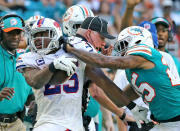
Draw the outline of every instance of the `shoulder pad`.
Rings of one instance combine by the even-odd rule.
[[[152,56],[152,52],[150,48],[147,46],[141,45],[137,45],[139,46],[133,46],[132,48],[128,49],[128,52],[127,50],[126,55],[134,55],[137,54],[135,55],[140,54],[145,54],[151,56]]]

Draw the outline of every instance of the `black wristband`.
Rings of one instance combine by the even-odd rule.
[[[119,118],[123,121],[125,119],[126,115],[125,111],[121,117],[119,115]]]
[[[67,43],[63,43],[63,49],[67,54],[67,49],[66,46],[67,48]]]
[[[68,53],[67,49],[67,45],[71,46],[72,47],[74,46],[68,43],[65,43],[64,41],[63,46],[63,50],[67,53]]]
[[[128,109],[131,110],[137,105],[135,103],[131,101],[127,106]]]
[[[49,70],[53,73],[54,73],[58,70],[56,69],[55,68],[53,62],[50,64],[49,65]]]
[[[86,80],[83,86],[83,88],[89,88],[89,85],[93,82],[91,80],[87,80],[87,82]]]

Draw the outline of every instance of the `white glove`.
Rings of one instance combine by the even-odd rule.
[[[62,56],[58,58],[53,61],[53,62],[55,69],[57,69],[61,70],[66,71],[68,76],[69,76],[73,75],[77,67],[75,64],[76,61],[77,63],[77,59],[68,57],[66,56]]]
[[[140,121],[144,121],[146,123],[150,122],[149,121],[147,118],[148,113],[148,109],[144,107],[136,105],[131,111],[133,115],[134,119],[135,119],[139,129],[140,128],[142,127]]]

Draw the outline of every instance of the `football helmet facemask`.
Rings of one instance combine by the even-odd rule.
[[[31,51],[36,52],[41,55],[45,55],[54,50],[59,48],[59,41],[58,41],[59,39],[62,35],[62,31],[60,26],[57,22],[52,19],[48,18],[43,18],[39,20],[34,23],[32,27],[31,32],[30,43]],[[37,39],[41,39],[41,48],[37,48],[35,43],[35,39],[36,41]],[[37,33],[41,33],[39,32],[48,32],[48,36],[44,37],[45,36],[36,36]],[[46,39],[48,39],[50,40],[48,45],[46,46],[48,47],[45,47],[45,43],[44,45]]]

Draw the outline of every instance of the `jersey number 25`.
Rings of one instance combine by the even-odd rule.
[[[63,84],[57,85],[53,85],[53,88],[52,85],[46,84],[45,87],[44,95],[50,95],[57,94],[61,94],[61,87],[63,87],[63,91],[67,93],[76,93],[78,91],[79,87],[79,83],[77,74],[75,72],[75,75],[74,73],[68,81],[74,81],[74,82],[73,86],[69,86],[69,84]]]

